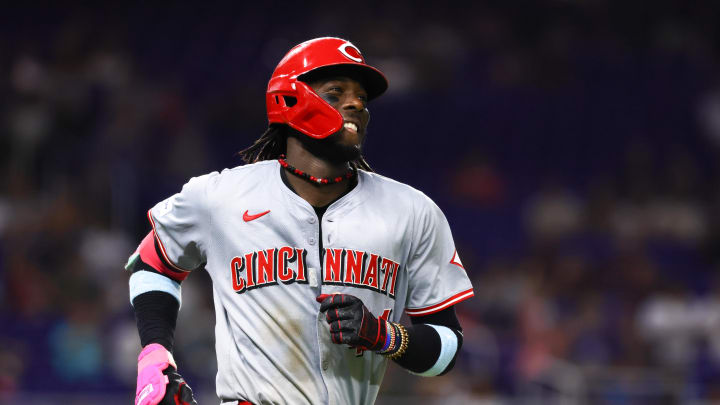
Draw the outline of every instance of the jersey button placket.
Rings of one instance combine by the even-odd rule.
[[[323,382],[329,394],[331,383],[328,381],[333,379],[332,369],[330,369],[331,362],[330,361],[330,357],[332,354],[332,347],[333,343],[331,343],[328,329],[328,325],[325,318],[325,314],[321,313],[318,313],[317,322],[316,324],[318,328],[318,350],[320,370],[319,371],[322,377]],[[331,400],[328,404],[333,403]]]
[[[318,276],[318,272],[316,268],[312,267],[308,268],[308,273],[309,285],[314,288],[319,287]]]
[[[315,245],[317,241],[315,236],[312,235],[317,235],[319,232],[319,228],[318,219],[315,215],[311,215],[306,218],[307,223],[311,225],[313,225],[317,224],[318,225],[312,227],[313,231],[308,239],[308,243],[311,245]]]
[[[307,210],[304,215],[299,217],[297,224],[303,229],[305,245],[305,250],[308,254],[307,259],[307,274],[309,287],[316,289],[320,288],[320,280],[318,266],[321,268],[321,256],[318,247],[319,226],[316,214],[311,210]],[[314,292],[317,296],[321,291],[317,290]],[[311,208],[308,203],[307,207]]]

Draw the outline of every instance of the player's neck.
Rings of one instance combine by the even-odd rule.
[[[345,175],[349,168],[347,163],[338,164],[330,162],[314,155],[306,149],[300,141],[293,137],[288,137],[287,144],[287,154],[286,161],[291,165],[304,172],[319,178],[333,178]],[[288,180],[297,194],[313,206],[318,207],[326,206],[345,192],[350,185],[350,182],[344,181],[336,184],[318,185],[313,184],[302,178],[293,175],[289,175]]]

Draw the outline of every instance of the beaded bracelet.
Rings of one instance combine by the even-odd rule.
[[[409,339],[407,331],[403,325],[398,323],[393,323],[392,326],[397,327],[400,335],[400,348],[393,353],[384,355],[387,357],[394,360],[404,355],[408,347],[408,343]]]
[[[384,347],[380,351],[381,354],[384,354],[393,349],[394,349],[395,343],[395,328],[393,327],[391,322],[385,321],[386,323],[386,331],[387,335],[386,339],[389,340]]]
[[[400,335],[401,342],[400,343],[400,348],[394,353],[389,355],[388,357],[393,360],[403,356],[407,349],[408,345],[408,335],[407,331],[404,326],[398,323],[399,324],[395,324],[398,328]]]

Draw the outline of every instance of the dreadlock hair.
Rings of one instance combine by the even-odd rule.
[[[265,132],[249,147],[237,153],[248,164],[262,161],[278,159],[282,155],[286,153],[288,132],[289,128],[286,124],[271,124]],[[350,161],[349,164],[353,170],[361,169],[372,173],[373,171],[362,155],[355,159]]]

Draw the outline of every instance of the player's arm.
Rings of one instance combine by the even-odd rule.
[[[207,225],[210,221],[207,194],[207,184],[217,173],[194,178],[184,185],[180,192],[157,204],[149,210],[148,217],[152,230],[143,240],[129,262],[127,268],[130,272],[130,299],[132,303],[143,348],[138,359],[138,375],[136,397],[136,405],[172,404],[177,405],[195,404],[191,391],[178,372],[172,354],[176,321],[181,302],[180,285],[191,270],[202,267],[206,261],[203,242],[208,240]]]
[[[405,312],[412,317],[412,325],[408,326],[376,318],[357,297],[345,294],[321,295],[318,299],[321,303],[320,311],[326,314],[332,341],[374,351],[390,358],[409,370],[424,376],[432,376],[444,374],[452,368],[462,343],[462,331],[454,311],[454,305],[473,296],[472,285],[459,259],[447,221],[438,207],[425,197],[417,215],[417,225],[412,233],[415,246],[408,260],[408,298]]]
[[[412,372],[424,376],[438,376],[447,373],[454,367],[456,359],[462,346],[463,340],[462,328],[456,315],[454,305],[434,314],[410,318],[413,325],[405,327],[408,333],[408,345],[405,353],[395,359],[397,363]]]
[[[180,285],[190,272],[181,272],[171,267],[162,256],[152,230],[143,240],[129,262],[127,268],[131,273],[129,284],[130,288],[130,298],[135,315],[142,347],[152,343],[159,343],[169,351],[173,350],[175,326],[181,300]]]
[[[444,374],[452,369],[462,344],[462,331],[453,306],[432,314],[412,318],[412,325],[407,326],[376,318],[364,305],[361,300],[351,295],[342,294],[322,295],[317,298],[321,303],[320,311],[326,313],[326,320],[330,326],[331,341],[337,344],[344,344],[376,352],[392,359],[407,370],[423,376],[435,376]]]
[[[129,280],[130,296],[143,349],[138,357],[138,374],[135,405],[176,404],[189,405],[196,404],[192,391],[177,371],[177,367],[172,354],[176,321],[181,302],[180,283],[190,274],[173,268],[161,255],[160,248],[152,231],[143,240],[125,268],[132,273]]]
[[[412,325],[407,327],[397,324],[395,328],[407,335],[407,347],[403,354],[403,346],[391,357],[399,364],[409,370],[424,376],[442,375],[452,369],[463,342],[462,330],[454,309],[454,305],[473,296],[472,285],[459,258],[452,236],[449,224],[439,207],[428,198],[417,199],[414,211],[414,225],[410,233],[412,240],[412,250],[407,262],[408,294],[405,312],[411,317]]]

